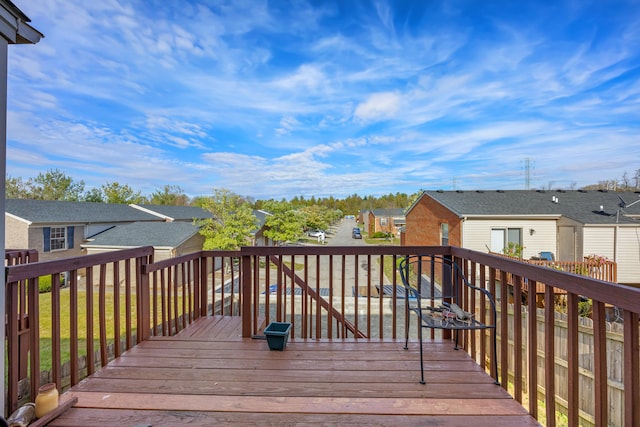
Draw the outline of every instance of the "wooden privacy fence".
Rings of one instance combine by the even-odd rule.
[[[608,426],[624,426],[624,389],[623,326],[618,323],[607,323],[606,342],[606,393],[608,397]],[[580,393],[579,404],[579,425],[584,426],[596,425],[595,420],[595,364],[593,320],[582,316],[579,320],[578,337],[578,377]],[[552,361],[554,376],[553,383],[557,410],[564,414],[568,414],[569,390],[569,344],[570,340],[567,315],[556,311],[555,316],[554,357]],[[527,395],[528,399],[535,399],[545,402],[545,396],[549,390],[545,381],[545,367],[549,358],[545,349],[545,318],[543,309],[537,309],[535,318],[536,326],[534,330],[529,330],[529,311],[523,312],[522,335],[527,343],[530,334],[537,334],[537,348],[530,348],[525,345],[519,350],[524,364],[523,371],[535,368],[539,381],[536,395]],[[513,306],[509,306],[509,322],[508,341],[509,353],[508,366],[514,366],[516,350],[514,342]],[[529,389],[526,376],[523,382],[524,389]],[[531,360],[536,360],[536,366],[527,366]],[[512,382],[514,370],[510,368],[509,373]]]

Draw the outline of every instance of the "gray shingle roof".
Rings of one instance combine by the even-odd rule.
[[[101,246],[116,247],[134,247],[150,245],[156,247],[170,247],[175,248],[193,236],[198,233],[199,227],[195,226],[189,222],[135,222],[135,223],[120,225],[112,228],[96,236],[91,242],[81,245],[84,247]]]
[[[640,199],[640,192],[572,191],[557,190],[551,191],[529,190],[506,190],[504,191],[427,191],[423,193],[437,201],[459,216],[520,216],[525,215],[538,216],[553,215],[566,217],[584,224],[615,224],[618,210],[621,197],[628,205]],[[634,216],[640,215],[640,202],[623,210],[625,213]],[[619,215],[619,223],[640,223],[640,221]]]
[[[158,217],[131,207],[125,204],[115,204],[38,200],[16,199],[7,199],[5,203],[5,212],[36,224],[53,224],[102,223],[111,223],[141,221],[158,221]]]
[[[133,205],[134,209],[137,206],[157,213],[165,217],[168,217],[174,220],[183,221],[187,220],[190,221],[194,219],[198,219],[213,218],[213,214],[206,210],[196,206],[180,206],[164,205],[142,204],[140,205]]]
[[[376,216],[402,217],[404,217],[405,216],[404,209],[400,208],[393,208],[391,209],[372,209],[371,212]]]

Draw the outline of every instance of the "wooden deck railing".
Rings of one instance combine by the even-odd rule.
[[[402,338],[406,319],[395,265],[404,255],[425,254],[449,257],[462,267],[470,281],[494,293],[498,306],[498,354],[492,354],[487,336],[480,332],[464,334],[462,347],[486,370],[494,357],[498,359],[500,383],[519,401],[544,393],[544,406],[532,397],[526,406],[533,416],[553,426],[562,400],[566,400],[568,425],[578,425],[587,413],[595,425],[615,424],[640,425],[640,388],[639,333],[640,290],[479,252],[452,247],[400,247],[385,246],[319,247],[248,247],[236,252],[204,251],[154,263],[150,247],[63,260],[7,267],[8,413],[20,403],[17,340],[19,319],[28,316],[30,394],[34,396],[39,384],[41,368],[50,365],[51,379],[63,390],[125,350],[152,335],[173,335],[206,314],[242,315],[244,337],[259,335],[262,319],[293,322],[292,338],[349,338],[373,340]],[[624,338],[622,356],[624,396],[621,409],[610,408],[607,381],[607,355],[605,304],[622,309]],[[553,288],[566,292],[568,336],[567,399],[544,391],[556,389],[556,317]],[[579,374],[584,351],[577,338],[581,322],[577,307],[582,297],[593,301],[593,345],[588,349],[593,365],[593,387],[580,387]],[[534,298],[523,298],[523,288],[533,285],[544,289],[544,308],[536,307]],[[37,294],[37,277],[50,275],[54,285],[51,294]],[[485,310],[468,297],[464,308],[483,317]],[[69,272],[68,288],[60,289],[59,278],[61,272]],[[593,407],[581,407],[584,393],[593,394]],[[513,285],[512,293],[502,291],[501,282]],[[46,304],[51,307],[51,315],[38,310]],[[63,376],[63,368],[71,371],[68,380]]]
[[[602,258],[599,260],[585,258],[585,261],[579,262],[559,261],[555,261],[535,259],[525,259],[507,255],[492,252],[492,254],[531,264],[562,271],[570,273],[582,275],[604,281],[617,283],[617,262]]]

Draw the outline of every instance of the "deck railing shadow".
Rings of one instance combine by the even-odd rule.
[[[62,392],[134,345],[154,335],[174,335],[201,317],[213,314],[242,315],[242,336],[257,337],[267,321],[287,321],[294,324],[291,339],[351,339],[375,341],[403,338],[406,319],[396,265],[404,256],[424,254],[444,256],[458,264],[471,282],[492,292],[498,305],[497,332],[499,344],[497,354],[490,350],[488,332],[465,332],[461,346],[485,371],[497,357],[500,383],[538,419],[545,419],[546,425],[555,425],[556,411],[565,411],[570,425],[587,424],[640,425],[640,390],[639,331],[640,290],[479,252],[453,247],[360,246],[356,247],[300,246],[292,247],[247,247],[235,252],[203,251],[153,263],[153,248],[146,247],[61,260],[7,266],[7,414],[36,393],[44,366],[50,370],[50,379]],[[567,393],[566,397],[545,391],[557,389],[555,370],[556,338],[554,288],[566,293]],[[578,341],[579,329],[584,327],[578,309],[580,299],[592,300],[593,345],[592,349],[593,387],[582,387],[579,375],[583,349]],[[610,360],[606,344],[608,329],[604,304],[621,309],[622,353],[619,361]],[[623,367],[623,394],[618,407],[611,406],[607,383],[607,364],[620,363]],[[527,286],[544,287],[544,306],[522,296]],[[51,276],[52,290],[50,294],[38,294],[37,279],[43,276]],[[469,298],[464,300],[464,309],[482,316],[485,309]],[[20,372],[20,358],[29,357],[28,371]],[[28,336],[28,350],[22,348],[18,337]],[[61,272],[70,280],[60,288]],[[509,284],[511,291],[501,291],[501,283]],[[447,334],[432,336],[436,339],[451,339]],[[46,305],[52,307],[48,313],[38,310]],[[543,358],[537,349],[544,347]],[[580,397],[589,392],[591,399]]]

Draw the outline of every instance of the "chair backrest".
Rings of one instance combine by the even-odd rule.
[[[456,283],[461,279],[467,281],[458,265],[449,258],[437,255],[410,255],[401,260],[399,267],[402,283],[405,289],[405,296],[419,300],[424,298],[451,299],[455,299],[458,293]]]
[[[405,298],[408,294],[408,299],[415,299],[417,308],[421,307],[421,300],[437,300],[462,304],[458,297],[470,291],[478,292],[485,296],[495,314],[495,302],[493,296],[485,289],[476,286],[469,282],[461,267],[450,258],[438,255],[409,255],[400,261],[399,268],[402,283],[405,290]]]

